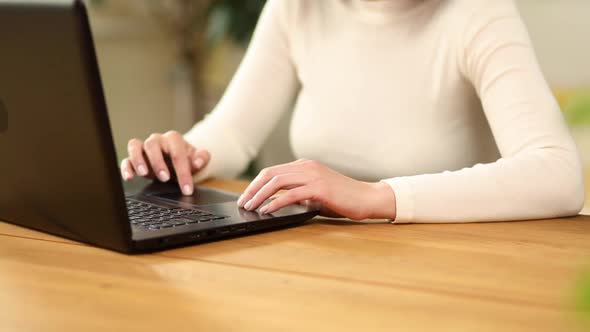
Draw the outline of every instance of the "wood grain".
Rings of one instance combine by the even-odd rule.
[[[578,277],[590,265],[590,216],[563,219],[502,223],[434,225],[407,225],[369,224],[317,219],[300,227],[161,252],[148,255],[126,256],[0,222],[0,331],[56,331],[73,330],[96,331],[153,331],[165,329],[180,331],[333,331],[574,331],[583,328],[577,325],[573,298]],[[215,180],[204,184],[238,193],[246,187],[246,182]]]

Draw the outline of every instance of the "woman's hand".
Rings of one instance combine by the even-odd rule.
[[[208,151],[203,149],[197,149],[185,140],[181,134],[175,131],[170,131],[164,134],[155,133],[151,135],[144,142],[138,139],[131,139],[128,144],[128,149],[129,157],[123,160],[121,166],[122,178],[127,181],[132,179],[136,174],[140,176],[152,178],[156,177],[163,182],[169,181],[172,173],[165,161],[164,156],[169,156],[181,190],[184,195],[192,195],[194,188],[192,175],[203,168],[210,161],[210,155]]]
[[[358,181],[343,175],[315,161],[305,160],[299,160],[294,162],[264,169],[247,188],[238,201],[238,205],[248,210],[255,210],[267,199],[280,190],[287,190],[286,192],[271,201],[260,209],[261,213],[270,214],[285,206],[309,200],[314,203],[320,203],[322,215],[346,217],[353,220],[372,219],[395,219],[395,196],[393,190],[385,183],[371,183]]]

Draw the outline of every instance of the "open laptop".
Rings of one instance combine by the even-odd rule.
[[[121,181],[91,33],[84,4],[80,1],[0,1],[0,220],[125,253],[149,251],[238,235],[299,223],[316,216],[317,210],[295,205],[287,207],[271,215],[262,215],[255,211],[247,211],[237,207],[235,194],[197,187],[193,196],[183,197],[174,183],[153,183],[139,189],[125,192]]]

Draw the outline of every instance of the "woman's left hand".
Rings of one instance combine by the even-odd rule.
[[[264,169],[250,184],[238,201],[238,205],[248,210],[255,210],[270,197],[282,189],[288,191],[272,200],[260,209],[260,213],[269,214],[274,212],[285,206],[305,201],[321,204],[321,215],[346,217],[353,220],[374,219],[395,219],[395,195],[390,186],[382,182],[373,183],[358,181],[343,175],[315,161],[309,160],[299,160],[294,162],[280,165]]]

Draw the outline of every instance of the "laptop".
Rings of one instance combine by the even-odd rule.
[[[120,176],[92,37],[84,4],[80,1],[0,1],[0,130],[0,220],[108,249],[126,253],[146,252],[295,225],[313,217],[318,213],[317,209],[296,205],[289,206],[269,216],[256,212],[238,208],[236,195],[197,186],[193,196],[183,196],[175,183],[137,182],[125,189]]]

